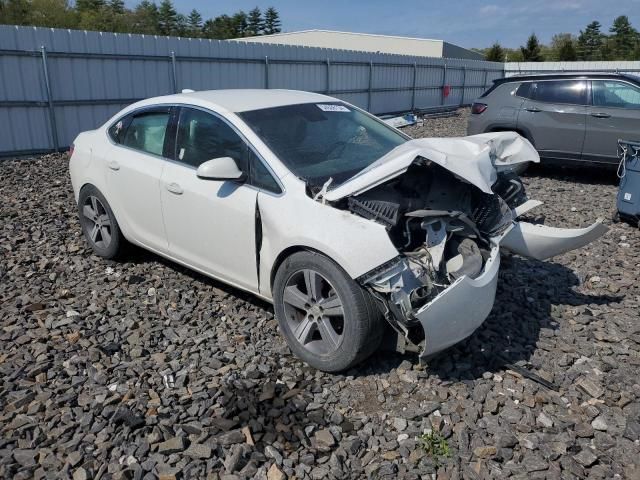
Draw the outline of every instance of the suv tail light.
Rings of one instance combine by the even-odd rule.
[[[69,159],[71,158],[74,152],[74,148],[75,146],[76,145],[72,144],[69,149],[68,154]]]
[[[474,114],[480,114],[484,112],[487,108],[487,105],[483,103],[475,102],[472,105],[471,109],[471,113]]]

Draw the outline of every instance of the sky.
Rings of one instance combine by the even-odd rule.
[[[272,5],[280,12],[284,32],[308,29],[323,29],[440,39],[468,48],[475,47],[480,48],[489,46],[498,40],[503,46],[514,48],[524,44],[527,36],[534,32],[543,43],[549,43],[553,34],[563,32],[576,34],[593,20],[598,20],[603,26],[603,31],[607,32],[614,18],[620,15],[627,15],[635,27],[640,30],[640,0],[491,0],[487,1],[467,0],[357,0],[322,0],[318,1],[300,0],[173,0],[178,12],[187,13],[195,7],[205,19],[225,13],[229,14],[241,9],[247,11],[258,5],[263,10]],[[129,6],[136,4],[137,0],[127,0]]]

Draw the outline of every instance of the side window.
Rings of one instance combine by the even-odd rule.
[[[123,141],[121,143],[125,146],[156,155],[162,156],[167,125],[169,120],[169,111],[160,112],[156,111],[144,112],[133,116],[130,124],[126,130]]]
[[[132,118],[132,114],[127,116],[119,120],[109,128],[108,133],[112,140],[118,144],[122,144],[125,136],[126,130]]]
[[[531,82],[526,82],[521,84],[520,84],[516,91],[515,95],[520,97],[527,98],[532,98],[532,94],[535,88],[535,83]]]
[[[250,184],[258,188],[275,193],[282,193],[282,190],[272,175],[263,163],[251,149],[249,149],[250,174],[250,178],[249,180]]]
[[[640,89],[624,82],[612,81],[600,81],[594,80],[592,83],[592,94],[594,106],[636,109],[640,108]]]
[[[559,81],[543,81],[537,82],[534,99],[542,102],[566,104],[587,105],[587,88],[586,81],[582,80],[561,80]]]
[[[239,168],[246,172],[247,146],[240,136],[226,123],[216,116],[198,109],[188,108],[181,108],[176,146],[176,160],[196,168],[206,161],[221,157],[230,157],[236,160]]]

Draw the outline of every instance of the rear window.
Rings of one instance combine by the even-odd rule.
[[[559,80],[557,81],[541,81],[536,83],[534,100],[542,102],[566,104],[587,105],[587,85],[585,80]]]

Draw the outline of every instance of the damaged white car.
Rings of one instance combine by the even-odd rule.
[[[78,135],[71,153],[70,172],[83,232],[96,254],[110,259],[121,253],[125,240],[272,302],[282,332],[294,354],[322,371],[342,371],[363,360],[379,346],[388,323],[403,340],[418,347],[422,356],[430,356],[470,336],[490,314],[495,297],[501,248],[537,259],[545,259],[589,243],[607,231],[599,221],[583,229],[558,229],[518,222],[517,217],[540,203],[527,199],[522,183],[510,167],[518,163],[540,161],[536,152],[526,140],[511,132],[476,135],[471,137],[413,140],[353,105],[323,95],[285,90],[229,90],[177,94],[145,100],[127,107],[101,127]]]

